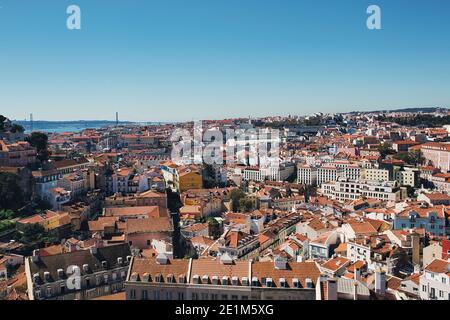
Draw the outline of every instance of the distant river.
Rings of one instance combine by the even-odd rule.
[[[13,122],[21,125],[25,128],[25,132],[28,133],[33,130],[34,131],[39,131],[49,133],[74,132],[79,132],[86,129],[98,129],[109,126],[114,126],[116,123],[113,121],[34,121],[32,127],[30,121],[13,121]],[[131,122],[119,122],[120,125],[124,125],[131,124]],[[149,125],[156,123],[145,123]]]

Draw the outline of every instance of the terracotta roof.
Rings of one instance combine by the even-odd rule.
[[[188,273],[189,261],[191,260],[185,259],[168,259],[167,264],[160,264],[156,262],[156,257],[152,258],[146,259],[140,258],[134,258],[133,261],[130,272],[130,274],[137,274],[140,281],[144,281],[144,275],[148,275],[150,281],[155,282],[156,276],[162,275],[165,283],[168,275],[173,275],[173,282],[178,283],[180,279],[178,278],[181,276],[187,277]]]
[[[439,259],[435,259],[429,264],[425,267],[425,270],[428,271],[435,273],[443,273],[448,275],[449,277],[450,275],[450,271],[449,266],[450,262]]]
[[[429,214],[434,213],[436,213],[437,217],[440,218],[444,218],[446,212],[449,207],[441,205],[437,205],[439,206],[435,206],[426,208],[422,208],[418,206],[414,206],[406,209],[398,214],[398,216],[403,217],[408,217],[411,212],[413,212],[417,213],[420,217],[424,218],[428,218]]]
[[[366,263],[365,261],[358,260],[348,266],[347,269],[347,271],[354,273],[356,268],[361,269],[364,267],[365,267]]]
[[[244,277],[249,277],[249,261],[235,261],[231,264],[224,264],[218,259],[199,259],[197,260],[192,260],[192,266],[190,283],[193,283],[193,276],[198,275],[201,279],[204,275],[208,275],[209,279],[216,275],[219,279],[219,284],[222,279],[225,276],[229,277],[229,281],[231,284],[231,278],[235,276],[240,280]]]
[[[273,262],[255,262],[252,266],[252,277],[257,277],[261,283],[261,278],[272,278],[275,287],[280,287],[280,278],[284,278],[288,287],[292,287],[292,279],[297,278],[299,281],[302,287],[306,287],[306,280],[308,277],[312,281],[315,287],[317,280],[321,273],[315,262],[287,262],[286,269],[276,269]]]
[[[158,217],[167,217],[167,211],[163,209],[158,206],[135,206],[133,207],[119,207],[105,208],[105,216],[121,216],[125,217],[127,216],[142,215],[146,215],[150,218],[151,217],[155,218]]]
[[[322,266],[324,268],[334,272],[345,266],[349,264],[350,260],[344,257],[335,257],[337,258],[333,258],[325,262]]]
[[[166,217],[157,217],[159,218],[136,219],[128,219],[126,222],[125,233],[128,234],[138,233],[159,232],[163,232],[172,231],[172,226],[170,222],[170,218]]]
[[[91,254],[90,250],[81,250],[49,256],[39,257],[38,262],[32,262],[30,258],[30,266],[32,274],[38,273],[43,280],[45,270],[49,272],[52,279],[58,279],[57,269],[63,269],[65,272],[69,266],[74,265],[79,267],[82,275],[86,274],[82,267],[83,264],[89,264],[89,269],[88,274],[102,270],[103,270],[102,261],[106,261],[109,269],[118,265],[117,258],[121,257],[125,263],[128,256],[132,255],[128,244],[119,244],[115,245],[98,248],[96,254]]]

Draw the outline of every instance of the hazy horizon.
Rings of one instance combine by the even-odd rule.
[[[195,120],[218,120],[229,119],[248,118],[249,115],[245,116],[239,116],[223,118],[221,117],[204,118],[194,119],[189,119],[178,121],[168,121],[150,120],[148,121],[144,120],[136,121],[125,119],[119,118],[119,123],[168,123],[183,122],[187,122]],[[336,111],[338,112],[332,112],[330,113],[341,114],[355,112],[370,112],[385,111],[394,112],[398,110],[413,109],[426,109],[430,108],[432,109],[436,108],[443,109],[450,109],[450,107],[446,106],[412,106],[414,107],[391,108],[381,108],[366,110],[357,110],[357,109],[344,112]],[[36,122],[100,122],[109,122],[113,123],[116,122],[115,118],[110,119],[57,119],[53,120],[43,119],[36,119],[33,113],[33,121]],[[314,113],[321,112],[320,110],[316,110],[306,114],[277,114],[254,117],[250,116],[250,118],[262,118],[266,117],[287,116],[306,116],[310,115]],[[14,122],[28,122],[30,121],[29,117],[25,119],[14,119],[9,117],[5,114],[2,114],[7,117]]]

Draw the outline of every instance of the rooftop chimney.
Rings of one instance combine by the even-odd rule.
[[[360,280],[361,274],[360,268],[355,268],[354,275],[354,280]]]
[[[359,285],[358,281],[354,281],[353,286],[353,298],[354,300],[358,300],[358,285]]]
[[[375,272],[375,292],[380,295],[384,295],[386,291],[386,276],[385,272],[380,269],[377,269]]]

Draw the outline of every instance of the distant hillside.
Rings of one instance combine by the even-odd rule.
[[[430,107],[417,107],[415,108],[406,108],[400,109],[382,110],[364,111],[360,111],[350,112],[353,113],[391,113],[395,112],[414,113],[433,113],[440,110],[448,111],[449,109],[448,108]]]

